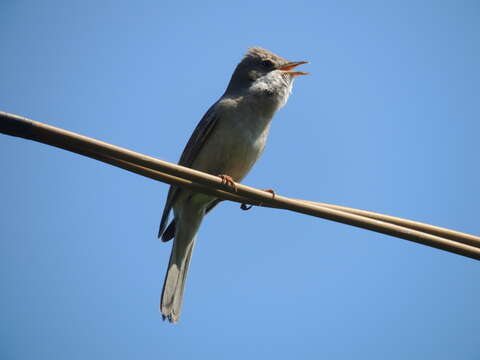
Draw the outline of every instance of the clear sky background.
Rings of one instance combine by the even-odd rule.
[[[302,69],[312,74],[298,79],[288,103],[275,117],[266,151],[244,183],[251,186],[275,189],[279,194],[361,208],[422,221],[479,235],[480,2],[476,1],[198,1],[3,1],[0,6],[0,109],[28,117],[176,163],[193,128],[210,105],[222,94],[235,66],[249,46],[261,45],[291,60],[310,60]],[[480,359],[480,264],[474,260],[387,236],[294,213],[258,208],[243,213],[237,204],[223,203],[205,219],[192,260],[181,321],[175,326],[161,320],[158,303],[171,246],[155,239],[168,185],[68,152],[30,141],[0,135],[1,190],[0,245],[0,358],[6,359]]]

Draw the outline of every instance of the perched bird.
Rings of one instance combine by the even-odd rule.
[[[226,90],[219,100],[210,107],[197,126],[189,140],[179,160],[180,165],[219,176],[228,184],[233,185],[243,179],[260,156],[265,146],[272,118],[276,111],[286,103],[291,91],[294,77],[308,73],[291,70],[307,61],[290,62],[264,48],[254,47],[249,49],[234,71]],[[165,241],[174,238],[171,254],[162,292],[160,308],[164,320],[176,323],[179,319],[187,272],[198,230],[203,218],[220,200],[211,196],[172,186],[169,190],[159,229],[158,237]],[[174,218],[168,227],[166,226],[172,207],[174,214]]]

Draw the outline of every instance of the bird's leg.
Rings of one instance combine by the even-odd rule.
[[[231,187],[236,193],[237,189],[236,185],[232,177],[228,175],[222,174],[218,175],[222,180],[222,184]]]
[[[242,203],[240,207],[242,211],[243,210],[246,211],[251,209],[253,206],[252,204],[248,204]],[[274,199],[276,194],[274,190],[270,189],[265,189],[262,191],[268,192],[272,194],[272,199]],[[262,206],[262,203],[261,203],[257,206]]]
[[[272,189],[263,189],[263,191],[268,192],[272,194],[272,199],[274,199],[276,194],[274,190]]]

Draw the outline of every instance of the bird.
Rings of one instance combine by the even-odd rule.
[[[245,177],[264,150],[272,119],[277,110],[286,104],[292,89],[294,78],[309,73],[292,70],[308,61],[289,61],[261,47],[250,47],[235,69],[224,93],[207,111],[193,132],[182,153],[178,164],[187,167],[221,177],[225,184],[235,187],[235,182],[239,182]],[[177,322],[180,316],[187,273],[198,231],[203,219],[221,200],[210,195],[195,192],[172,185],[169,190],[160,223],[158,235],[164,242],[174,239],[168,266],[161,295],[160,310],[163,319],[173,323]],[[168,226],[169,214],[173,210],[174,217]]]

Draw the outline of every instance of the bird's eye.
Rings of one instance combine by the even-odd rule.
[[[262,62],[262,66],[267,69],[269,69],[273,67],[274,65],[272,61],[270,60],[263,60]]]

